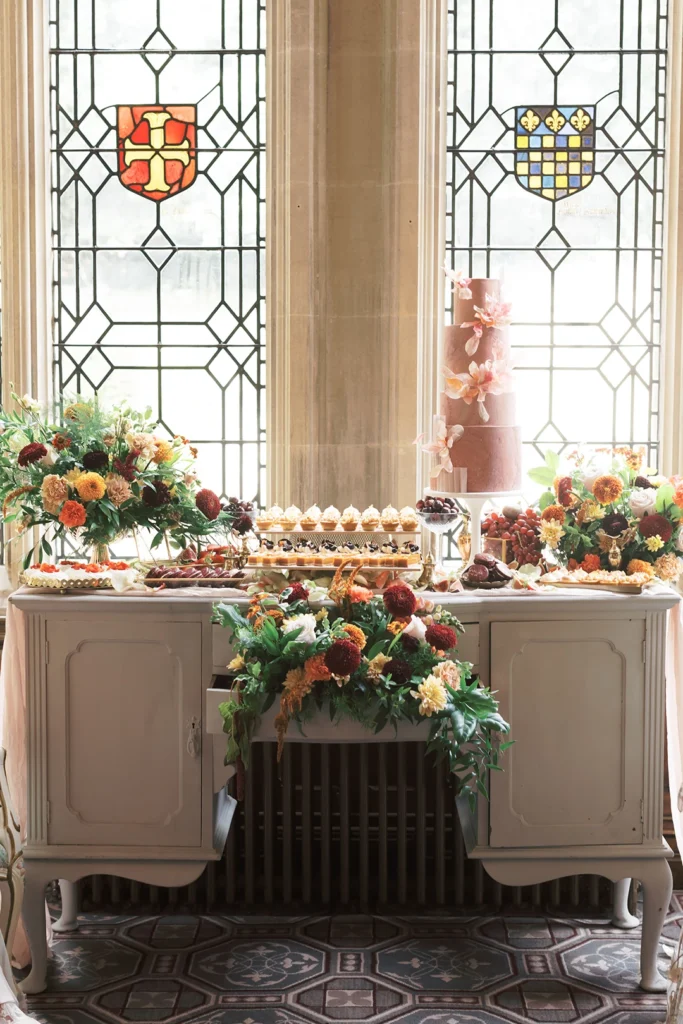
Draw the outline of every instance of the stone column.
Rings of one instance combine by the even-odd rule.
[[[51,278],[49,164],[50,159],[47,84],[47,6],[32,0],[17,0],[0,5],[0,211],[0,235],[4,241],[2,254],[2,401],[9,406],[11,386],[20,394],[27,392],[47,403],[50,397],[51,335]],[[15,583],[23,554],[32,545],[23,539],[5,547],[5,563]],[[11,537],[11,527],[5,527],[5,541]]]
[[[441,95],[432,78],[440,75],[444,0],[288,0],[272,7],[269,46],[269,152],[270,184],[268,316],[269,499],[284,503],[413,503],[416,496],[416,450],[412,443],[420,421],[432,416],[424,384],[424,346],[433,346],[440,285],[431,264],[442,237],[441,227],[421,228],[422,217],[441,216],[435,168],[446,162],[444,154],[423,156],[424,149],[440,142]],[[426,359],[432,378],[434,357],[430,352]],[[420,113],[438,124],[426,128]],[[430,264],[422,280],[421,259]]]

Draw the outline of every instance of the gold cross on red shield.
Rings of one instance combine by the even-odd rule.
[[[196,179],[196,107],[192,105],[161,105],[117,106],[118,177],[125,188],[148,199],[159,202],[188,188]]]

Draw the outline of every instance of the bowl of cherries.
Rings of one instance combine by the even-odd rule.
[[[462,573],[460,580],[464,586],[470,589],[498,589],[506,586],[513,578],[513,572],[503,563],[490,554],[482,553],[474,556],[474,560]]]
[[[417,515],[422,525],[435,534],[443,534],[449,531],[457,521],[461,513],[456,501],[452,497],[425,496],[425,498],[417,501],[416,506]]]

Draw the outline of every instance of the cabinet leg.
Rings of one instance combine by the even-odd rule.
[[[78,883],[63,879],[59,879],[62,906],[60,918],[53,924],[53,931],[59,933],[76,930],[78,926],[77,915],[78,917]]]
[[[32,964],[30,973],[20,985],[21,990],[28,995],[43,992],[46,987],[47,953],[47,943],[45,909],[45,880],[40,872],[34,876],[29,862],[26,866],[25,887],[23,906],[23,918],[31,953]]]
[[[637,927],[640,923],[638,918],[630,913],[628,909],[628,900],[631,882],[631,878],[626,878],[614,883],[612,922],[615,927],[626,929],[631,929]]]
[[[640,988],[650,992],[665,992],[669,983],[658,971],[657,960],[661,933],[665,917],[668,911],[672,892],[672,875],[667,860],[651,860],[641,868],[639,876],[643,889],[643,921],[641,945],[641,975]]]

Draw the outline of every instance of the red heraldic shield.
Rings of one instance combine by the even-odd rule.
[[[118,176],[125,188],[153,201],[162,201],[188,188],[196,179],[196,107],[191,105],[148,105],[144,106],[117,106]]]

